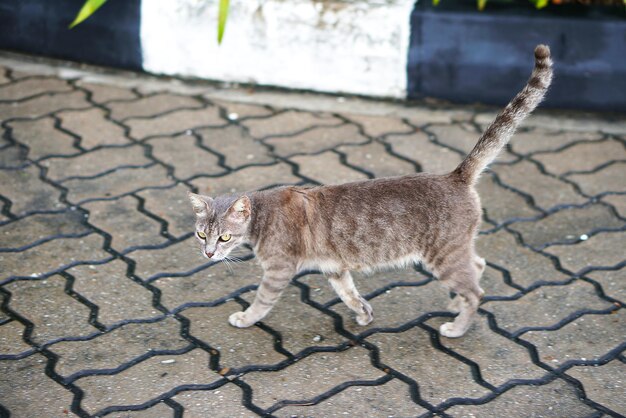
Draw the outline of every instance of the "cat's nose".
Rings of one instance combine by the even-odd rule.
[[[206,251],[206,254],[208,258],[213,258],[211,257],[215,254],[212,252]]]

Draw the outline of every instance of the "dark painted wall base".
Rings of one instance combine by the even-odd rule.
[[[140,0],[110,1],[103,5],[94,16],[71,30],[67,29],[85,0],[0,0],[0,49],[5,49],[113,67],[132,69],[142,69],[142,60],[140,38]]]
[[[520,7],[514,9],[493,7],[486,12],[476,12],[474,2],[459,4],[451,0],[442,0],[441,7],[433,8],[428,0],[420,0],[411,16],[412,29],[408,68],[409,98],[436,97],[458,102],[479,102],[498,105],[506,104],[526,82],[533,67],[533,48],[540,43],[548,44],[551,48],[555,65],[555,78],[545,105],[552,107],[601,110],[626,112],[626,19],[622,16],[606,16],[595,13],[590,16],[575,16],[581,10],[575,10],[566,17]]]

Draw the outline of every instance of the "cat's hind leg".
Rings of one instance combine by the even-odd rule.
[[[463,299],[455,295],[447,306],[447,310],[454,313],[459,313],[461,310],[461,304]],[[480,278],[485,270],[486,264],[485,259],[475,254],[474,259],[475,265],[478,271],[478,277]],[[484,293],[481,288],[481,298]]]
[[[352,276],[348,270],[345,270],[338,274],[331,274],[328,276],[329,282],[340,298],[347,306],[357,314],[356,320],[359,325],[368,325],[373,319],[373,311],[371,306],[359,293],[354,284]]]
[[[442,273],[439,278],[442,283],[458,295],[452,300],[451,307],[459,312],[456,318],[452,322],[444,323],[440,328],[440,334],[446,337],[453,338],[461,337],[469,328],[472,323],[477,311],[484,292],[479,285],[480,272],[482,270],[476,261],[472,260],[471,262],[457,264],[453,267]]]

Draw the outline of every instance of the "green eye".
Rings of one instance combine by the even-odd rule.
[[[206,237],[207,237],[205,233],[201,231],[198,231],[197,234],[200,239],[206,239]]]
[[[231,238],[231,234],[224,234],[219,237],[219,239],[220,241],[225,242],[229,241]]]

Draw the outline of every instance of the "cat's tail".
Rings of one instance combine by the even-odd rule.
[[[549,47],[544,45],[539,45],[534,49],[535,65],[531,77],[526,85],[504,109],[500,112],[492,123],[482,135],[476,145],[454,172],[464,181],[470,184],[475,183],[482,171],[493,161],[504,146],[510,139],[518,126],[537,106],[542,100],[552,80],[552,62]]]

